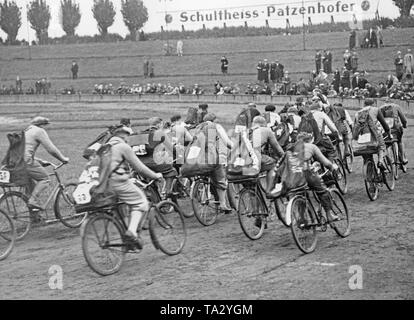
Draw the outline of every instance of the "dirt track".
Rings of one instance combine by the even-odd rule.
[[[60,225],[56,225],[34,229],[23,242],[19,242],[11,256],[0,264],[0,299],[242,299],[414,299],[414,246],[413,189],[414,173],[412,169],[397,182],[396,189],[393,193],[381,188],[379,201],[373,203],[369,202],[362,184],[360,159],[356,164],[356,172],[351,177],[350,193],[346,198],[352,215],[352,235],[343,241],[331,230],[321,235],[317,250],[313,255],[303,256],[297,248],[289,229],[285,229],[278,221],[270,225],[263,238],[256,242],[249,241],[242,232],[235,214],[220,217],[217,224],[209,228],[204,228],[193,218],[188,220],[188,241],[183,253],[175,257],[167,257],[153,248],[148,234],[144,235],[146,247],[139,256],[129,256],[121,272],[114,276],[103,278],[94,273],[87,265],[82,254],[79,231],[69,230]],[[347,284],[350,278],[349,267],[357,264],[363,268],[363,289],[352,291]],[[59,265],[63,270],[63,290],[50,290],[49,285],[49,267]],[[411,143],[408,153],[409,159],[414,159],[414,149]],[[414,133],[411,127],[405,141],[412,141]]]

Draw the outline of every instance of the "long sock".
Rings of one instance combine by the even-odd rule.
[[[131,219],[128,230],[129,231],[135,236],[139,235],[137,233],[138,226],[140,222],[142,217],[142,213],[139,211],[135,211],[131,212]]]

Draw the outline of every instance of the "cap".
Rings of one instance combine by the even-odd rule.
[[[206,121],[208,121],[212,122],[216,120],[217,117],[216,116],[214,113],[208,113],[206,116],[205,114],[204,121],[208,122]]]
[[[131,120],[127,118],[122,118],[120,122],[121,125],[130,126],[131,124]]]
[[[201,104],[200,103],[199,108],[203,110],[207,110],[208,108],[208,104]]]
[[[256,116],[253,120],[253,125],[257,125],[262,127],[266,127],[267,126],[267,122],[265,118],[261,116]]]
[[[50,123],[49,119],[44,117],[38,116],[34,118],[33,118],[30,123],[33,125],[38,126],[42,125],[46,125],[50,124]]]
[[[366,99],[364,104],[366,105],[364,106],[371,106],[375,104],[375,103],[374,99],[368,98],[369,99]]]
[[[115,128],[113,132],[113,134],[121,133],[125,133],[129,135],[132,135],[134,133],[132,129],[128,127],[123,125],[120,125],[116,127]]]
[[[149,125],[152,126],[156,126],[161,123],[162,123],[163,120],[162,119],[158,117],[153,117],[155,118],[150,118],[149,121]]]
[[[250,103],[249,102],[248,107],[252,108],[256,108],[257,107],[256,104],[252,103]]]

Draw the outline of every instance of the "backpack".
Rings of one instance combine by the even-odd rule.
[[[395,129],[400,126],[399,115],[394,105],[390,104],[383,106],[380,110],[382,113],[385,119],[385,120],[390,128],[391,129]]]
[[[346,121],[346,113],[344,108],[342,107],[334,107],[339,115],[339,120],[344,121]]]
[[[309,133],[313,135],[314,139],[314,143],[316,143],[321,140],[322,136],[320,131],[319,130],[318,125],[312,113],[310,112],[302,116],[301,122],[298,129],[298,134],[301,133]]]
[[[0,184],[7,184],[11,183],[17,186],[26,186],[29,182],[29,180],[26,169],[25,154],[25,131],[20,133],[12,133],[7,135],[10,145],[6,155],[1,164],[0,175]]]
[[[369,113],[370,108],[367,109],[359,112],[356,119],[353,131],[353,144],[354,152],[355,156],[359,156],[365,154],[369,154],[378,152],[378,147],[377,130],[371,117]]]
[[[253,130],[249,130],[249,132],[236,133],[232,139],[235,147],[230,151],[229,155],[227,173],[230,175],[240,177],[254,177],[259,174],[261,169],[261,165],[260,160],[255,151],[251,142],[252,140]]]
[[[98,202],[106,198],[113,199],[114,196],[108,185],[109,184],[109,180],[113,174],[118,174],[118,171],[126,161],[122,161],[115,169],[111,170],[112,156],[112,147],[118,143],[116,143],[107,143],[102,146],[90,160],[87,164],[79,179],[79,184],[73,194],[74,199],[76,204],[81,205]]]
[[[187,112],[187,117],[185,121],[186,125],[187,124],[193,125],[198,123],[198,112],[197,108],[193,107],[190,107]]]
[[[246,108],[237,116],[235,125],[237,129],[237,127],[240,127],[251,128],[252,122],[253,120],[249,108]]]
[[[277,140],[280,146],[285,150],[285,149],[288,145],[290,141],[290,134],[289,127],[287,123],[281,122],[281,123],[277,125],[274,129],[274,132]]]
[[[181,169],[181,175],[184,177],[202,176],[211,173],[219,163],[218,140],[216,125],[210,122],[199,124],[193,136],[193,141],[186,147],[185,154],[184,163]]]
[[[109,127],[108,130],[102,133],[91,143],[87,146],[83,152],[83,158],[87,159],[88,160],[95,155],[98,150],[111,139],[113,135],[112,133],[113,127]]]

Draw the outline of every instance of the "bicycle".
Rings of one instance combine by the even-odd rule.
[[[217,222],[219,214],[223,212],[219,209],[220,204],[218,199],[218,195],[215,186],[213,185],[209,176],[200,176],[194,178],[191,190],[191,201],[194,214],[196,218],[203,226],[207,227],[211,226]],[[236,210],[235,205],[235,199],[237,199],[237,192],[236,188],[227,188],[227,197],[230,201],[231,207]]]
[[[286,218],[285,209],[287,202],[287,197],[283,195],[274,198],[266,197],[266,193],[261,182],[262,176],[252,178],[244,178],[236,179],[232,181],[235,184],[242,184],[243,188],[240,193],[237,214],[238,212],[238,219],[243,232],[248,238],[254,241],[258,240],[262,237],[269,222],[273,222],[277,216],[280,221],[287,227],[289,227],[289,223]],[[271,202],[268,206],[266,198]]]
[[[317,231],[326,232],[329,225],[341,238],[345,238],[349,236],[351,231],[348,208],[344,199],[340,191],[334,188],[328,189],[332,205],[332,211],[339,217],[339,221],[331,222],[324,217],[321,202],[317,193],[310,190],[308,186],[305,186],[291,191],[292,197],[287,207],[287,215],[289,215],[291,220],[291,231],[296,244],[303,253],[309,254],[315,251],[317,244]],[[328,173],[328,171],[320,176],[322,177]]]
[[[378,151],[374,151],[366,154],[361,154],[364,160],[363,169],[363,173],[365,188],[368,196],[371,201],[375,201],[378,199],[379,187],[385,184],[389,191],[393,191],[395,187],[395,177],[394,168],[391,160],[388,155],[385,155],[383,161],[385,168],[380,170],[378,168],[374,160],[373,155]]]
[[[13,251],[16,239],[16,230],[13,221],[7,214],[7,213],[0,209],[0,261],[5,260],[11,253]]]
[[[341,141],[335,138],[330,137],[332,142],[336,149],[338,153],[337,152],[337,157],[333,161],[338,167],[338,169],[333,176],[333,184],[334,182],[336,188],[343,194],[341,195],[346,195],[348,192],[348,182],[347,175],[344,163],[340,145]],[[330,187],[330,185],[327,186]]]
[[[393,137],[389,138],[388,136],[384,136],[384,139],[387,149],[388,156],[392,159],[392,165],[394,166],[394,170],[395,180],[399,180],[399,175],[398,170],[400,170],[404,173],[407,173],[407,167],[403,162],[403,156],[401,153],[398,143],[398,139],[393,136]]]
[[[349,154],[345,155],[345,146],[343,140],[340,140],[336,145],[336,147],[338,154],[339,159],[341,160],[345,168],[348,172],[350,175],[353,171],[354,157],[354,152],[351,143],[348,146],[348,153]]]
[[[12,219],[16,227],[17,240],[22,240],[28,233],[31,227],[32,222],[42,221],[46,224],[51,224],[59,221],[65,226],[69,228],[79,228],[85,218],[85,214],[76,213],[75,206],[75,202],[72,195],[78,184],[75,182],[64,183],[57,171],[64,166],[64,164],[56,165],[47,161],[39,160],[40,164],[46,168],[51,166],[54,172],[49,174],[49,177],[54,177],[55,181],[49,184],[48,198],[43,203],[44,210],[40,211],[31,210],[28,205],[29,198],[27,188],[11,184],[0,184],[0,187],[4,189],[4,194],[0,198],[0,208],[6,211]],[[50,206],[54,213],[54,218],[49,217],[47,208]],[[46,218],[40,217],[39,212],[45,213]],[[12,190],[17,188],[19,191]]]
[[[128,228],[128,219],[129,209],[127,205],[119,202],[114,202],[114,199],[109,199],[101,204],[81,206],[77,207],[77,212],[88,212],[88,217],[83,224],[81,229],[82,247],[83,254],[88,265],[93,271],[102,276],[108,276],[119,272],[125,259],[125,255],[129,253],[138,253],[134,245],[128,242],[124,236]],[[156,250],[160,250],[165,254],[171,256],[177,255],[181,253],[186,243],[187,235],[184,218],[180,209],[176,204],[170,201],[164,201],[154,204],[149,198],[150,204],[150,208],[143,216],[136,232],[140,233],[147,229],[144,225],[148,225],[151,240]],[[155,181],[146,184],[135,179],[134,183],[146,191],[147,197],[151,195]]]

